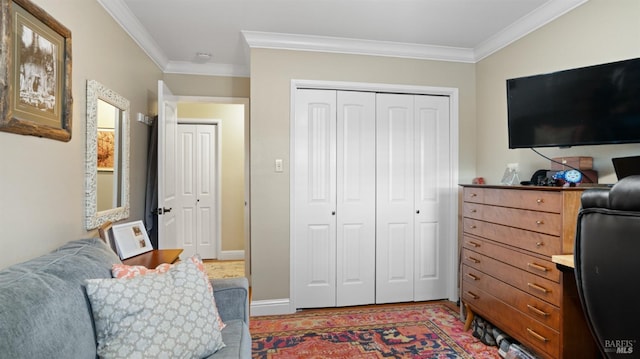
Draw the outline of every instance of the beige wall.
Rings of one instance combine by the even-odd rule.
[[[475,130],[475,66],[471,64],[413,60],[381,57],[275,50],[255,50],[251,52],[251,216],[251,255],[253,296],[254,300],[263,300],[289,298],[289,225],[289,207],[290,195],[289,173],[290,79],[297,79],[398,84],[429,86],[452,87],[459,89],[460,103],[459,119],[460,127],[460,178],[468,181],[474,172]],[[274,173],[274,162],[276,158],[284,159],[285,171],[281,173]]]
[[[221,218],[221,247],[223,251],[244,250],[244,209],[245,193],[244,188],[245,176],[244,165],[245,161],[244,120],[244,105],[240,104],[185,103],[178,103],[178,118],[205,119],[215,119],[220,120],[222,130],[221,169],[221,205],[222,209]]]
[[[508,150],[507,130],[506,79],[556,71],[632,58],[640,57],[640,0],[591,0],[580,7],[500,51],[477,64],[477,154],[477,176],[483,176],[492,184],[499,183],[507,163],[518,162],[521,169],[521,180],[529,179],[535,170],[550,167],[549,161],[540,157],[528,149]],[[599,171],[600,183],[616,183],[616,178],[611,163],[612,157],[640,154],[640,145],[636,144],[619,145],[581,146],[567,149],[543,148],[538,150],[549,157],[580,156],[593,156],[594,168]]]
[[[175,74],[165,74],[163,79],[174,95],[185,96],[199,96],[222,97],[232,97],[249,98],[250,92],[250,79],[241,77],[206,76]]]
[[[70,240],[93,236],[96,232],[87,232],[84,225],[86,122],[86,81],[93,78],[129,99],[132,113],[147,112],[150,94],[156,94],[157,81],[163,77],[160,71],[96,1],[78,0],[33,0],[36,4],[72,31],[72,84],[73,106],[72,138],[70,143],[0,132],[0,247],[0,268],[43,254]],[[142,219],[143,214],[146,170],[146,149],[148,137],[148,127],[131,119],[131,220]]]

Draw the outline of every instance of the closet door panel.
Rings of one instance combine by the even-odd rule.
[[[196,145],[197,157],[196,180],[197,202],[197,230],[198,246],[197,250],[200,256],[204,259],[217,258],[217,217],[218,215],[217,210],[218,206],[216,192],[217,145],[217,137],[218,125],[197,125],[197,141]]]
[[[374,303],[375,297],[375,150],[375,94],[362,92],[346,92],[338,91],[337,96],[337,235],[336,241],[337,251],[337,306],[359,305]]]
[[[376,138],[377,170],[377,192],[376,269],[376,303],[384,303],[411,300],[413,296],[414,246],[413,244],[414,228],[414,144],[414,104],[412,95],[377,94],[377,134]]]
[[[197,137],[196,133],[197,129],[196,125],[181,125],[177,126],[177,174],[176,217],[177,244],[180,249],[182,247],[185,258],[192,256],[197,253],[197,237],[196,233],[197,219],[197,194],[195,169],[197,166],[197,160],[196,147]]]
[[[450,237],[441,231],[447,231],[446,215],[440,215],[449,213],[446,199],[441,198],[441,189],[447,188],[449,180],[449,97],[417,95],[415,99],[415,199],[416,208],[415,219],[415,300],[419,301],[424,300],[442,299],[447,297],[447,273],[446,269],[449,262],[446,256],[446,248],[447,244],[442,238]]]
[[[296,306],[302,308],[336,306],[336,300],[336,137],[336,91],[324,90],[298,90],[295,107],[294,134],[294,185],[296,190],[294,196],[294,230],[296,277]]]

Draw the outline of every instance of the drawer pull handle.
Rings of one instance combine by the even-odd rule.
[[[549,269],[541,265],[534,263],[527,263],[527,266],[535,270],[537,270],[543,272],[547,272]]]
[[[467,291],[467,294],[472,297],[472,298],[477,300],[478,298],[479,300],[479,296],[470,291]]]
[[[543,202],[545,201],[541,198],[539,198],[535,201],[539,204],[545,203]]]
[[[538,248],[543,246],[544,244],[544,242],[536,242],[536,247],[538,247]]]
[[[477,264],[480,263],[480,260],[477,259],[473,257],[467,257],[467,259]]]
[[[537,225],[541,225],[545,223],[544,222],[543,220],[537,220],[536,223]]]
[[[471,209],[470,211],[471,213],[475,213],[478,211],[475,209]]]
[[[480,245],[480,244],[477,243],[472,241],[468,241],[469,245],[470,245],[476,248],[481,246]]]
[[[478,195],[476,193],[472,193],[471,192],[470,197],[475,197]]]
[[[531,329],[529,328],[527,328],[527,332],[532,336],[538,340],[547,343],[545,342],[549,341],[548,339],[537,333]]]
[[[470,225],[470,229],[475,229],[478,227],[475,225]]]
[[[550,292],[549,290],[539,285],[532,283],[527,283],[528,287],[530,287],[530,288],[546,294]]]
[[[465,275],[475,281],[479,280],[479,277],[476,276],[472,274],[468,273]]]
[[[527,308],[529,309],[536,314],[544,317],[549,316],[549,313],[547,313],[532,305],[527,304]]]

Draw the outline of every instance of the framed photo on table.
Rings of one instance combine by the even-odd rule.
[[[66,142],[71,139],[72,119],[71,32],[42,9],[28,0],[0,0],[0,38],[2,51],[0,51],[0,131],[49,138]]]
[[[136,221],[122,224],[116,224],[112,226],[113,239],[115,243],[116,249],[119,256],[122,260],[154,250],[152,246],[144,225],[142,221]]]

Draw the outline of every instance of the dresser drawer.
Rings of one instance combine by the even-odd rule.
[[[505,331],[510,335],[524,344],[537,352],[542,353],[547,357],[554,358],[560,358],[560,337],[559,332],[531,318],[505,303],[478,287],[471,284],[466,284],[462,294],[462,299],[473,311],[490,320],[495,325]]]
[[[491,189],[484,189],[483,203],[493,205],[515,208],[556,213],[561,213],[562,209],[562,194],[558,192],[523,190],[513,190]]]
[[[468,284],[475,286],[484,291],[491,294],[502,301],[517,309],[521,312],[538,321],[556,330],[560,329],[560,312],[559,308],[520,290],[516,289],[505,283],[496,279],[489,275],[474,269],[463,264],[462,273],[462,290],[464,291]]]
[[[511,227],[477,220],[469,218],[463,218],[463,230],[464,232],[516,247],[550,257],[552,255],[562,253],[560,237],[525,230]]]
[[[561,296],[561,285],[555,282],[527,272],[479,253],[463,248],[462,253],[462,263],[470,267],[486,273],[490,273],[494,277],[510,285],[556,306],[560,306]]]
[[[560,215],[555,213],[541,212],[529,210],[502,207],[483,205],[478,210],[480,214],[479,218],[485,221],[542,233],[558,236],[561,236],[562,223],[562,219]]]
[[[485,206],[481,204],[475,203],[471,203],[465,202],[463,205],[463,217],[470,218],[478,219],[482,219],[482,211]]]
[[[470,187],[465,187],[463,191],[463,201],[467,202],[482,203],[483,203],[484,199],[484,190],[486,190],[482,188]]]
[[[463,238],[463,247],[475,252],[480,253],[489,257],[508,264],[520,269],[553,281],[559,283],[561,274],[554,263],[529,255],[513,250],[507,247],[503,246],[478,238],[476,238],[465,235]]]

